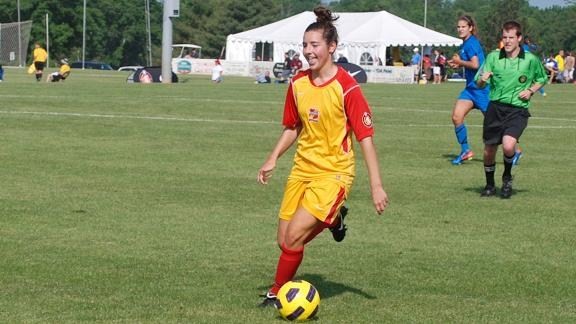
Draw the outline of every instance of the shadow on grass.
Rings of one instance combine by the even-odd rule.
[[[323,275],[315,274],[302,274],[304,275],[298,276],[293,280],[304,280],[309,282],[313,284],[318,290],[322,299],[330,298],[347,292],[356,294],[363,297],[367,299],[376,299],[376,297],[369,294],[365,292],[360,289],[352,287],[336,282],[325,280]],[[261,290],[268,289],[270,286],[263,286],[258,288]]]
[[[462,165],[467,164],[473,163],[474,164],[483,163],[483,160],[482,156],[477,156],[475,155],[471,160],[467,160],[462,163]],[[442,154],[442,159],[446,159],[451,165],[452,160],[456,158],[459,155],[453,154]]]
[[[484,188],[484,183],[482,186],[474,187],[470,187],[464,188],[465,191],[478,194],[478,197],[481,198],[485,199],[500,198],[500,187],[496,185],[496,195],[491,197],[480,197],[480,195]],[[513,189],[512,193],[512,197],[520,193],[520,194],[530,192],[530,190],[524,189]]]
[[[363,297],[367,299],[376,299],[376,297],[369,294],[365,292],[360,289],[356,288],[340,283],[332,281],[326,280],[323,275],[315,274],[304,274],[298,278],[309,282],[313,284],[318,290],[322,299],[330,298],[347,292],[356,294]]]

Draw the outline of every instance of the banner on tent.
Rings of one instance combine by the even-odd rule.
[[[414,83],[414,71],[412,67],[380,66],[362,66],[366,72],[369,83],[388,83],[409,84]]]
[[[388,83],[409,84],[414,83],[413,71],[412,67],[383,66],[373,65],[360,65],[358,67],[364,70],[368,83]],[[243,76],[248,77],[253,77],[260,73],[267,71],[273,72],[276,62],[265,61],[245,62],[221,60],[225,75]],[[210,75],[214,66],[214,59],[174,59],[172,63],[172,69],[175,74],[199,74]],[[182,62],[184,60],[187,62]]]

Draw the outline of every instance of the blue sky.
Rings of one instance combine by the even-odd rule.
[[[529,0],[530,5],[542,8],[544,8],[556,5],[566,5],[566,2],[563,0]],[[322,4],[323,3],[335,2],[339,0],[322,0]]]
[[[566,5],[566,2],[563,0],[529,0],[529,2],[532,6],[536,6],[542,8],[548,7],[556,5]]]
[[[550,6],[558,5],[562,6],[566,4],[565,0],[529,0],[529,2],[531,6],[535,6],[541,8],[552,7]],[[323,0],[320,2],[325,3],[336,2],[340,0]]]

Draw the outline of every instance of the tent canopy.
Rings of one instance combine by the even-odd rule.
[[[462,43],[461,39],[449,36],[418,25],[384,11],[377,12],[336,13],[340,18],[334,23],[338,30],[340,39],[337,53],[346,56],[351,63],[359,64],[366,61],[369,55],[373,61],[377,56],[385,62],[386,48],[390,46],[458,46]],[[263,51],[268,50],[271,57],[277,62],[283,61],[285,53],[289,51],[302,52],[302,37],[307,26],[316,20],[314,13],[307,11],[261,27],[235,34],[227,35],[226,59],[230,61],[250,62],[258,54],[258,49]],[[272,46],[265,46],[266,43],[272,43]],[[261,43],[257,50],[257,43]]]

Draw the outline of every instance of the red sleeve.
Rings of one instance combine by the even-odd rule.
[[[348,123],[352,129],[358,142],[367,137],[373,136],[374,132],[370,107],[357,83],[355,83],[344,92],[344,102],[346,114],[348,118]]]
[[[293,90],[293,84],[291,80],[288,88],[285,101],[284,109],[283,120],[282,124],[286,127],[291,128],[297,128],[300,124],[300,118],[299,118],[297,106]]]

